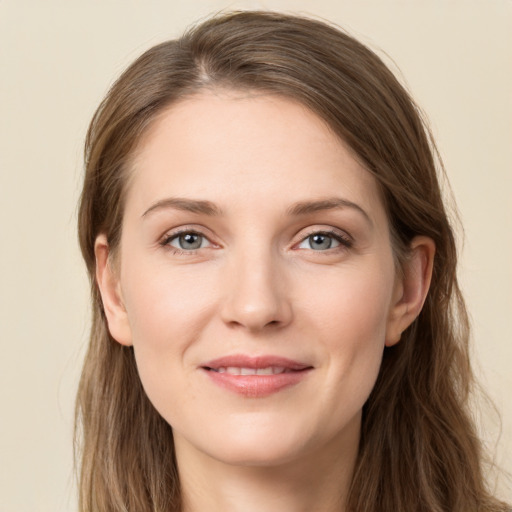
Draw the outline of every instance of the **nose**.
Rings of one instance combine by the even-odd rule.
[[[227,291],[221,309],[222,320],[231,327],[242,327],[254,332],[270,328],[282,328],[291,322],[293,315],[292,307],[289,297],[285,275],[276,255],[262,253],[249,255],[240,254],[232,259],[224,277]]]

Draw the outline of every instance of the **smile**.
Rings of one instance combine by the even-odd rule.
[[[213,383],[225,390],[247,397],[258,398],[266,397],[291,386],[298,384],[313,370],[312,366],[288,359],[274,356],[264,356],[254,357],[242,355],[233,355],[214,360],[200,367],[207,375]]]
[[[294,371],[283,367],[272,367],[270,366],[265,368],[255,368],[233,367],[220,367],[216,369],[210,368],[210,370],[220,373],[227,373],[231,375],[274,375]]]

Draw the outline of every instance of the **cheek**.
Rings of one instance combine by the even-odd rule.
[[[389,314],[394,281],[394,272],[392,264],[387,265],[378,261],[371,265],[364,265],[335,269],[331,273],[320,276],[311,276],[310,282],[305,284],[301,292],[303,296],[302,305],[308,317],[318,319],[317,325],[319,330],[328,335],[328,339],[350,340],[357,345],[378,340],[384,343],[385,328]]]
[[[184,267],[173,268],[164,261],[146,265],[142,264],[125,269],[125,276],[122,280],[123,284],[123,294],[135,345],[140,344],[153,346],[162,349],[169,347],[175,348],[188,339],[193,339],[195,335],[209,319],[214,301],[215,277],[212,272],[198,266],[192,271]]]
[[[390,265],[366,266],[363,272],[356,268],[344,270],[323,283],[323,293],[317,293],[306,302],[308,309],[306,316],[310,319],[309,326],[314,326],[317,335],[328,360],[327,379],[336,391],[330,398],[335,400],[339,397],[343,397],[344,404],[355,411],[363,405],[372,390],[380,368],[385,342],[387,320],[389,315],[394,277],[392,261]]]
[[[169,390],[177,390],[187,380],[176,376],[186,377],[186,372],[193,372],[195,367],[190,360],[190,349],[201,336],[212,317],[215,306],[214,289],[214,277],[211,272],[201,272],[196,267],[194,277],[183,268],[170,271],[168,265],[147,265],[140,264],[135,268],[126,267],[123,282],[123,294],[128,315],[137,365],[142,384],[154,405],[160,410],[159,404],[170,404],[178,393],[169,393]]]

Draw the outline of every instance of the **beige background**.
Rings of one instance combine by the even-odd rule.
[[[512,472],[512,344],[510,323],[512,316],[512,171],[512,0],[338,0],[243,2],[213,1],[61,0],[0,0],[0,350],[0,512],[59,512],[76,510],[72,472],[73,400],[87,336],[88,314],[87,281],[76,246],[75,207],[80,189],[82,144],[88,121],[110,83],[128,63],[149,46],[178,34],[190,23],[222,8],[272,8],[313,14],[336,22],[380,52],[395,69],[397,65],[414,96],[429,116],[445,161],[467,234],[460,273],[474,323],[474,356],[484,383],[503,416],[503,434],[497,450],[497,461]],[[496,419],[485,413],[483,425],[486,439],[494,446],[498,430]],[[502,483],[502,492],[511,500],[511,485]]]

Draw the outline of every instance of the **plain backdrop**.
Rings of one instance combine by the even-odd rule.
[[[0,512],[60,512],[77,510],[72,469],[72,434],[74,397],[88,333],[88,284],[76,243],[76,205],[81,185],[83,140],[89,120],[110,84],[135,57],[154,44],[179,35],[189,24],[222,9],[268,8],[313,15],[336,22],[378,52],[399,76],[428,115],[446,166],[465,229],[460,275],[472,316],[474,361],[482,381],[502,415],[502,435],[495,451],[497,463],[512,472],[512,344],[510,323],[512,316],[512,4],[511,0],[340,0],[241,2],[165,0],[0,0],[0,398]],[[498,420],[487,409],[482,418],[482,433],[493,450],[499,433]],[[511,485],[502,479],[500,492],[511,500]]]

